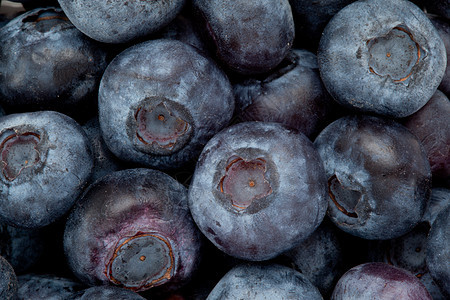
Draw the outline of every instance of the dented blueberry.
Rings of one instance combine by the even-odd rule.
[[[429,163],[424,149],[417,137],[404,127],[395,121],[372,116],[356,115],[341,118],[330,124],[319,134],[314,143],[324,163],[326,175],[328,179],[328,199],[329,203],[328,214],[334,223],[343,230],[351,234],[367,239],[388,239],[400,236],[411,230],[422,219],[431,191],[431,172]]]
[[[311,142],[303,134],[287,129],[280,124],[259,122],[243,122],[229,127],[213,137],[205,147],[198,161],[189,190],[189,204],[194,219],[200,229],[213,244],[226,253],[237,258],[257,261],[270,259],[291,248],[309,236],[321,223],[326,211],[326,182],[321,161]]]
[[[81,126],[68,116],[52,111],[39,111],[35,112],[6,115],[0,119],[0,156],[1,164],[0,183],[1,187],[0,216],[2,220],[12,225],[29,228],[43,227],[55,221],[67,212],[75,202],[85,186],[91,175],[93,166],[92,152],[87,138]]]
[[[109,174],[92,184],[69,216],[64,235],[64,248],[70,266],[77,277],[83,282],[89,285],[110,284],[137,291],[143,291],[161,285],[177,287],[186,282],[194,272],[199,259],[200,235],[191,218],[187,204],[187,190],[179,183],[169,176],[159,171],[148,169],[130,169]]]

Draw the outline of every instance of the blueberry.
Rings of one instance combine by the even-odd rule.
[[[279,0],[275,1],[267,0],[252,1],[244,0],[234,1],[226,5],[220,0],[193,0],[192,4],[200,27],[205,33],[205,38],[209,41],[218,60],[231,70],[243,74],[255,74],[267,72],[276,67],[284,58],[292,46],[294,38],[294,23],[291,8],[288,0]]]
[[[332,123],[323,130],[316,139],[314,143],[324,163],[326,175],[328,179],[328,214],[337,226],[348,233],[367,239],[388,239],[400,236],[411,230],[422,218],[431,190],[431,169],[425,151],[419,140],[407,129],[395,121],[371,116],[355,115],[341,118]]]
[[[17,295],[18,287],[18,280],[13,268],[6,259],[0,256],[0,299],[11,300],[16,299]]]
[[[27,229],[19,228],[6,224],[0,224],[0,255],[4,257],[11,265],[13,267],[16,274],[24,273],[37,264],[37,263],[43,256],[45,249],[45,236],[46,232],[42,229]]]
[[[450,125],[449,121],[450,115],[450,101],[441,91],[437,90],[433,97],[429,100],[425,106],[415,113],[401,121],[409,130],[417,136],[426,150],[432,173],[433,185],[450,186],[450,146]]]
[[[237,111],[242,121],[254,121],[277,122],[298,130],[310,138],[314,138],[322,129],[337,117],[338,106],[325,89],[320,79],[316,56],[307,50],[295,49],[290,51],[285,60],[272,72],[263,76],[248,78],[233,85],[236,98]]]
[[[82,126],[86,133],[92,147],[94,162],[94,166],[92,175],[90,179],[90,183],[91,183],[104,176],[108,174],[116,171],[125,169],[126,165],[113,154],[106,145],[101,134],[100,126],[99,124],[98,117],[94,117],[84,124]]]
[[[295,26],[296,44],[309,49],[312,51],[317,49],[322,32],[327,24],[334,15],[347,5],[356,1],[354,0],[321,0],[317,1],[303,0],[290,0],[294,18]]]
[[[93,164],[92,154],[88,140],[81,126],[68,116],[52,111],[39,111],[35,112],[8,115],[0,118],[0,152],[1,166],[0,183],[1,187],[0,198],[0,216],[2,220],[12,225],[29,228],[42,227],[55,221],[68,211],[82,191],[91,175]]]
[[[181,10],[185,4],[185,0],[148,1],[134,0],[122,1],[100,0],[87,2],[82,0],[58,0],[60,5],[73,24],[82,32],[88,36],[96,40],[107,43],[121,43],[130,42],[147,36],[159,30],[172,21]]]
[[[273,264],[264,265],[248,264],[241,264],[232,269],[221,279],[208,296],[207,300],[259,299],[263,300],[280,299],[302,299],[319,300],[323,299],[318,289],[302,274],[290,268],[284,266]]]
[[[177,168],[198,156],[202,148],[211,137],[230,122],[234,108],[234,100],[231,85],[227,77],[210,58],[202,55],[196,48],[176,40],[160,39],[138,44],[126,50],[117,56],[108,67],[101,81],[99,95],[99,119],[103,137],[109,149],[117,156],[123,160],[159,169],[172,169]]]
[[[0,50],[0,99],[5,108],[17,112],[40,110],[57,110],[67,114],[75,115],[73,110],[85,106],[93,107],[96,97],[101,76],[107,65],[107,52],[101,46],[85,36],[71,24],[60,8],[37,8],[19,16],[0,29],[0,42],[2,46]]]
[[[421,282],[413,275],[404,269],[392,266],[384,263],[373,262],[359,265],[352,268],[341,277],[336,285],[331,298],[332,300],[357,299],[363,300],[368,299],[393,299],[416,300],[432,300],[431,296]]]
[[[300,272],[308,278],[319,290],[324,297],[329,297],[337,281],[345,273],[344,256],[344,249],[342,241],[339,237],[338,228],[327,218],[321,224],[308,238],[297,245],[292,249],[284,253],[284,256],[288,258],[290,263]]]
[[[270,259],[291,248],[309,236],[320,224],[326,212],[326,181],[321,160],[309,139],[302,134],[285,128],[280,124],[260,122],[245,122],[231,126],[217,134],[208,142],[199,158],[189,190],[189,203],[192,215],[199,228],[210,241],[225,253],[238,258],[256,261]]]
[[[446,53],[444,44],[437,31],[423,11],[409,1],[403,0],[361,0],[348,5],[337,13],[326,26],[320,41],[318,52],[319,69],[325,86],[332,96],[341,104],[361,111],[374,113],[395,118],[408,116],[421,108],[432,96],[438,87],[444,75],[446,64]]]
[[[123,288],[112,286],[94,286],[96,287],[91,287],[79,292],[77,296],[74,297],[74,300],[89,300],[93,299],[110,300],[143,300],[147,299],[134,292]]]
[[[434,300],[440,299],[444,300],[445,298],[441,293],[438,287],[434,282],[427,268],[425,258],[425,251],[427,242],[427,238],[430,228],[430,224],[426,222],[421,222],[412,230],[406,234],[395,239],[380,241],[371,241],[369,256],[371,261],[375,261],[387,263],[394,266],[402,268],[410,272],[418,278],[424,285]]]
[[[442,293],[447,297],[450,297],[450,251],[449,247],[450,243],[450,205],[446,205],[448,206],[438,214],[434,223],[433,224],[428,237],[426,253],[426,260],[429,271],[434,280],[441,289]]]
[[[85,286],[78,282],[70,278],[63,277],[50,274],[37,274],[31,273],[18,276],[19,287],[17,295],[19,299],[72,299],[76,293],[85,288]]]
[[[439,187],[437,187],[432,189],[431,197],[427,205],[426,211],[423,217],[423,222],[427,222],[431,225],[433,224],[438,214],[450,204],[450,189]]]
[[[199,261],[200,235],[190,215],[187,203],[187,190],[179,183],[169,176],[159,171],[148,169],[127,169],[104,176],[89,187],[68,218],[64,235],[64,247],[70,267],[76,276],[83,282],[89,285],[107,284],[120,286],[136,291],[143,291],[161,285],[172,288],[178,287],[186,282],[194,272]]]

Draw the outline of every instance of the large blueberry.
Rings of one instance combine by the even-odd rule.
[[[288,0],[260,0],[256,1],[240,0],[225,3],[221,0],[193,0],[192,4],[198,16],[197,20],[205,34],[206,39],[210,41],[217,58],[230,69],[236,72],[244,74],[254,74],[268,72],[277,66],[284,58],[292,46],[295,32],[294,27],[294,22],[290,5]]]
[[[446,205],[448,206],[440,212],[432,226],[428,238],[426,253],[426,262],[431,275],[440,288],[442,292],[446,297],[450,297],[450,247],[449,249],[450,241],[450,205]]]
[[[120,286],[136,291],[143,291],[160,285],[178,287],[186,282],[194,272],[199,260],[200,234],[191,217],[187,202],[187,189],[168,175],[159,171],[148,169],[129,169],[112,173],[103,177],[90,186],[79,202],[75,206],[67,221],[64,236],[64,249],[70,266],[77,277],[83,282],[89,285],[107,284]]]
[[[176,40],[160,39],[146,42],[136,45],[119,54],[107,68],[101,81],[99,95],[99,119],[103,138],[111,151],[121,159],[160,169],[176,168],[190,160],[196,158],[207,141],[230,121],[234,108],[234,99],[231,85],[227,77],[210,58],[202,55],[196,48]]]
[[[107,65],[107,52],[97,43],[88,38],[72,25],[60,8],[36,8],[19,16],[0,29],[0,89],[0,101],[5,107],[9,107],[15,111],[28,111],[48,109],[61,111],[67,114],[73,114],[72,110],[86,104],[93,106],[95,102],[101,77]]]
[[[320,78],[316,56],[310,51],[299,49],[293,49],[282,63],[272,72],[257,78],[247,78],[233,85],[236,98],[237,113],[243,121],[254,121],[277,122],[298,130],[312,139],[327,125],[337,117],[338,106],[325,89]]]
[[[208,296],[206,300],[216,300],[255,299],[263,300],[284,299],[296,299],[323,300],[322,296],[317,288],[302,274],[288,267],[274,264],[265,265],[247,264],[241,264],[230,270],[217,284]]]
[[[231,256],[254,261],[270,259],[291,248],[306,238],[319,226],[325,214],[327,204],[326,195],[326,181],[321,160],[309,139],[304,135],[293,130],[288,129],[277,123],[253,122],[244,122],[227,128],[212,138],[205,147],[198,161],[189,190],[189,205],[195,221],[206,237],[220,249]]]
[[[324,84],[332,96],[343,105],[366,112],[371,112],[392,117],[405,117],[419,110],[432,97],[443,77],[446,65],[446,53],[444,44],[435,28],[424,12],[408,0],[361,0],[348,5],[337,13],[326,26],[320,41],[318,53],[319,67]]]
[[[66,115],[51,111],[34,112],[8,115],[0,118],[0,157],[1,163],[0,186],[0,215],[1,219],[13,225],[30,228],[40,227],[50,224],[67,212],[81,193],[91,174],[93,166],[92,152],[86,135],[80,125]]]
[[[331,299],[336,300],[358,299],[359,300],[382,299],[422,300],[433,300],[423,284],[414,275],[403,269],[384,263],[373,262],[359,265],[354,267],[345,273],[339,280],[333,292]]]
[[[431,169],[425,151],[419,140],[407,129],[395,121],[372,116],[356,115],[341,118],[332,123],[323,130],[316,139],[314,143],[324,163],[326,175],[328,180],[328,199],[329,203],[328,214],[334,223],[343,230],[354,235],[367,239],[388,239],[400,236],[412,229],[422,218],[431,190]]]
[[[107,43],[120,43],[129,42],[148,35],[155,32],[163,27],[176,17],[185,4],[185,0],[144,1],[140,0],[129,0],[125,1],[119,0],[98,0],[94,1],[74,0],[58,0],[60,5],[73,24],[82,32],[88,36],[96,40]]]

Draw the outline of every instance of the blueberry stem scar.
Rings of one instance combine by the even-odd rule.
[[[117,244],[111,258],[108,262],[105,269],[105,274],[110,281],[125,288],[137,291],[144,290],[154,286],[160,285],[171,278],[174,270],[174,257],[172,248],[170,243],[166,238],[154,233],[144,233],[140,232],[133,236],[120,240]]]
[[[225,174],[221,179],[219,183],[219,190],[223,193],[231,196],[231,205],[238,210],[244,210],[253,203],[253,201],[269,195],[273,192],[269,182],[265,177],[266,171],[266,161],[262,158],[258,158],[253,160],[247,161],[240,157],[231,157],[225,169]]]
[[[18,177],[24,169],[29,168],[36,164],[40,159],[40,154],[37,148],[37,146],[40,140],[40,136],[33,132],[26,132],[21,134],[14,133],[5,138],[0,145],[2,169],[3,175],[8,181],[12,181]]]

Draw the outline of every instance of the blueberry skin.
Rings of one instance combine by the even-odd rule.
[[[277,66],[287,54],[293,43],[295,33],[294,22],[290,5],[288,0],[278,0],[274,1],[268,0],[253,1],[239,0],[232,1],[224,5],[223,1],[217,0],[193,0],[192,4],[200,26],[205,33],[205,38],[211,43],[217,58],[220,61],[232,71],[247,75],[268,72]]]
[[[111,300],[143,300],[147,299],[134,292],[126,289],[113,286],[94,286],[96,287],[91,287],[79,292],[79,295],[75,296],[72,300],[88,300],[92,299]]]
[[[83,282],[89,285],[116,285],[136,291],[144,291],[157,286],[168,289],[177,288],[190,279],[198,264],[201,243],[200,234],[191,217],[187,204],[187,189],[168,175],[156,170],[139,168],[118,171],[103,177],[90,186],[79,202],[75,206],[68,219],[64,234],[64,249],[69,265],[76,276]],[[139,256],[134,252],[133,247],[139,251]]]
[[[115,155],[123,160],[159,169],[175,169],[197,157],[208,140],[216,133],[227,125],[231,119],[234,108],[234,99],[231,85],[227,77],[210,58],[202,55],[196,48],[176,40],[160,39],[142,43],[129,48],[117,56],[107,68],[101,81],[99,93],[99,119],[103,138],[108,147]],[[140,127],[142,123],[139,118],[139,113],[144,111],[148,114],[159,109],[160,113],[152,124],[146,127],[148,139],[143,138],[146,134]],[[184,129],[164,131],[165,121],[170,119],[183,125]],[[162,135],[162,140],[152,139],[150,135]]]
[[[450,25],[450,21],[439,17],[435,15],[431,15],[427,14],[430,20],[437,30],[444,43],[446,49],[447,59],[447,64],[445,73],[443,78],[438,88],[448,96],[446,97],[450,97]]]
[[[450,242],[449,238],[450,236],[450,204],[445,209],[440,212],[436,218],[435,222],[433,224],[428,237],[426,253],[426,260],[429,271],[434,280],[441,289],[442,293],[447,297],[450,297],[450,250],[449,246]]]
[[[125,1],[119,1],[101,0],[88,2],[81,0],[58,0],[59,4],[73,24],[82,32],[93,39],[106,43],[121,43],[130,42],[144,37],[161,29],[176,17],[185,4],[185,0],[151,1],[131,0]]]
[[[2,46],[0,50],[0,98],[3,105],[11,110],[18,112],[38,110],[57,110],[67,114],[72,114],[72,110],[86,104],[92,105],[96,100],[100,79],[107,65],[107,51],[97,43],[88,38],[72,25],[60,8],[49,7],[35,9],[19,15],[0,30],[0,42]]]
[[[237,112],[242,121],[254,121],[277,122],[298,130],[311,139],[315,138],[320,131],[327,125],[337,118],[338,106],[323,86],[319,73],[316,55],[306,50],[300,49],[292,49],[283,62],[272,72],[256,78],[248,78],[233,85],[236,100]]]
[[[62,277],[50,274],[39,274],[31,273],[18,276],[19,287],[18,290],[18,299],[71,299],[81,290],[86,288],[83,284],[70,278]]]
[[[247,300],[254,299],[262,300],[279,299],[304,299],[319,300],[323,299],[319,291],[305,276],[291,268],[275,264],[262,265],[250,264],[241,264],[232,269],[221,279],[208,296],[207,300],[243,299]]]
[[[442,91],[437,90],[427,104],[418,111],[401,121],[411,132],[417,136],[426,150],[432,173],[433,186],[450,186],[450,124],[450,101]]]
[[[18,280],[13,268],[6,259],[0,256],[0,299],[11,300],[16,299],[17,295],[18,287]]]
[[[427,238],[431,228],[437,215],[450,204],[450,190],[442,188],[433,188],[430,200],[429,200],[426,211],[422,220],[414,229],[402,236],[391,240],[375,241],[371,241],[369,256],[370,260],[382,262],[407,270],[416,276],[423,283],[434,300],[442,300],[446,299],[431,276],[426,263],[426,258]]]
[[[45,226],[55,221],[69,210],[84,188],[92,172],[93,164],[92,152],[86,135],[78,123],[66,115],[52,111],[40,111],[34,112],[6,115],[0,119],[0,129],[2,172],[0,176],[1,191],[0,196],[0,215],[2,220],[12,225],[27,228],[36,228]]]
[[[344,254],[343,241],[339,237],[339,230],[329,219],[325,219],[320,225],[308,238],[297,245],[292,249],[283,254],[295,268],[297,270],[308,278],[314,286],[316,286],[324,297],[328,298],[331,294],[336,283],[341,276],[345,273],[346,269],[344,262]]]
[[[362,0],[350,4],[336,14],[326,26],[319,44],[318,55],[319,67],[323,82],[332,96],[342,105],[362,111],[396,118],[408,116],[420,109],[432,96],[438,87],[444,75],[446,64],[446,53],[444,44],[437,31],[423,11],[407,0],[376,0],[372,1]]]
[[[104,176],[113,172],[121,170],[126,169],[127,166],[112,153],[106,145],[101,134],[101,132],[98,117],[94,117],[84,124],[82,126],[90,142],[93,154],[94,162],[94,166],[92,174],[90,178],[90,184]]]
[[[24,229],[5,224],[0,224],[0,255],[10,262],[11,265],[14,269],[16,274],[22,274],[27,271],[36,264],[43,255],[45,250],[45,231],[41,229]]]
[[[338,12],[347,5],[355,1],[356,0],[322,0],[318,1],[302,0],[290,0],[294,18],[295,25],[296,43],[301,46],[315,51],[317,48],[322,33],[329,20]]]
[[[388,264],[375,262],[358,265],[354,267],[345,273],[339,280],[332,294],[331,300],[344,300],[356,299],[360,300],[373,299],[385,299],[424,300],[432,300],[431,296],[421,282],[415,276],[404,269],[392,266]]]
[[[333,222],[341,229],[353,235],[366,239],[388,239],[400,236],[412,229],[421,219],[431,192],[431,169],[425,151],[419,140],[406,128],[395,121],[372,116],[360,115],[354,115],[341,118],[333,122],[322,131],[316,139],[314,143],[324,163],[326,175],[328,179],[328,214]]]
[[[319,226],[326,212],[326,181],[321,160],[309,139],[301,133],[288,129],[277,123],[253,122],[245,122],[228,127],[213,137],[204,148],[199,158],[189,190],[189,206],[195,222],[206,237],[222,251],[234,257],[254,261],[268,260],[293,247],[306,238]]]

